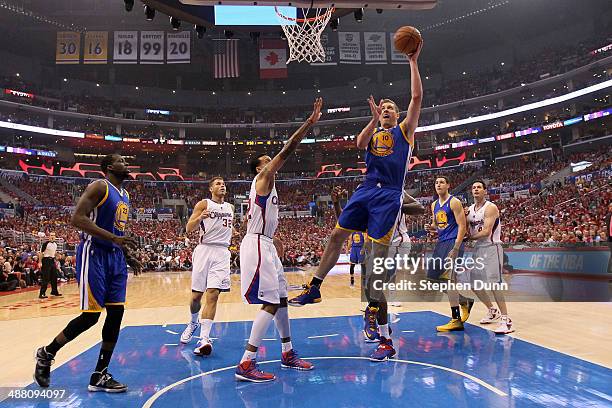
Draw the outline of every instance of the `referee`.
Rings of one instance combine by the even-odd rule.
[[[49,241],[43,243],[41,250],[42,267],[41,270],[41,286],[39,295],[39,299],[45,299],[47,298],[46,294],[47,286],[50,282],[51,286],[51,296],[63,296],[58,292],[57,285],[57,269],[55,261],[55,257],[57,249],[56,237],[55,233],[50,233]]]

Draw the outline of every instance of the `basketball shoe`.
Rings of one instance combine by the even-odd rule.
[[[377,315],[379,308],[371,306],[367,306],[365,310],[364,319],[364,327],[363,332],[365,337],[365,341],[370,343],[373,342],[379,342],[380,338],[379,330],[377,322]]]
[[[115,380],[112,376],[112,374],[108,373],[106,369],[101,372],[95,372],[91,375],[90,382],[88,386],[88,390],[92,392],[97,392],[101,391],[109,393],[119,393],[127,391],[127,385],[121,383]]]
[[[199,322],[195,323],[194,322],[190,322],[185,329],[181,335],[180,340],[181,344],[188,344],[191,340],[195,332],[200,328],[200,324]]]
[[[500,311],[496,308],[495,307],[491,307],[488,311],[486,316],[482,319],[480,320],[480,324],[489,324],[494,322],[500,319],[501,315]]]
[[[289,300],[288,303],[289,305],[297,307],[301,307],[308,304],[318,303],[322,301],[320,290],[317,286],[311,285],[306,285],[304,289],[301,294],[294,298]]]
[[[212,352],[212,345],[211,341],[207,338],[202,338],[202,339],[198,341],[196,347],[193,352],[195,355],[202,356],[207,356],[211,354]]]
[[[378,346],[370,356],[371,361],[379,362],[386,361],[393,356],[397,353],[393,347],[393,341],[384,337],[380,337],[380,342]]]
[[[40,347],[35,354],[36,365],[34,374],[34,378],[40,387],[49,387],[50,381],[50,368],[54,361],[54,355],[47,353],[44,347]]]
[[[499,324],[493,331],[497,334],[507,334],[511,333],[515,331],[512,324],[512,320],[506,315],[501,315]]]
[[[462,331],[464,330],[464,326],[461,320],[459,319],[451,319],[447,324],[439,326],[436,327],[436,330],[440,332],[457,331]]]
[[[464,323],[468,320],[471,311],[475,302],[474,299],[470,298],[465,298],[468,300],[464,303],[460,303],[461,317],[461,322]]]
[[[306,371],[311,370],[315,367],[313,364],[307,361],[298,358],[298,354],[293,349],[286,352],[282,352],[281,367],[286,368],[290,368],[298,370]]]
[[[272,381],[276,379],[275,375],[271,373],[267,373],[260,370],[257,365],[255,360],[245,360],[237,366],[235,373],[235,377],[237,380],[253,382],[259,383]]]

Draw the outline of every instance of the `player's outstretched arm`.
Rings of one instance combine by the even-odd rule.
[[[499,211],[496,205],[488,205],[485,210],[484,223],[482,230],[473,235],[469,236],[469,240],[474,240],[484,238],[490,236],[492,232],[495,221],[499,216]]]
[[[402,205],[402,213],[408,215],[420,215],[425,214],[426,210],[424,206],[422,205],[415,199],[411,195],[405,194]]]
[[[186,233],[190,233],[195,230],[198,226],[202,219],[209,217],[209,213],[207,210],[207,200],[202,200],[197,203],[191,216],[186,225]]]
[[[76,207],[71,219],[72,225],[84,232],[88,234],[104,240],[110,241],[121,247],[128,246],[136,248],[136,241],[131,237],[126,236],[122,237],[117,236],[97,226],[88,216],[101,201],[106,193],[107,186],[103,180],[99,180],[92,183],[87,187],[77,203]]]
[[[411,74],[411,101],[409,105],[406,118],[400,124],[409,140],[410,144],[414,146],[414,133],[418,125],[423,97],[423,90],[422,83],[418,66],[418,59],[423,45],[422,41],[416,52],[408,57],[409,58]]]
[[[323,103],[323,98],[317,98],[314,104],[312,113],[299,129],[294,132],[283,148],[264,168],[260,173],[257,180],[268,181],[271,185],[272,180],[275,175],[282,167],[286,161],[296,150],[302,140],[312,126],[317,123],[321,116],[321,110]]]
[[[372,95],[368,98],[368,102],[371,109],[372,117],[369,123],[364,128],[357,137],[356,142],[358,149],[365,150],[368,146],[374,134],[375,129],[378,125],[382,111],[383,100],[381,100],[377,106]]]

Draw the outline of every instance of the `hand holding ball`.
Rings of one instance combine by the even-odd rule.
[[[404,26],[397,30],[394,37],[394,44],[396,49],[403,54],[410,55],[416,52],[418,48],[422,42],[422,37],[419,31],[415,28],[411,26]]]

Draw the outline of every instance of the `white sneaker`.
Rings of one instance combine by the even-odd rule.
[[[400,302],[392,302],[388,304],[391,306],[394,307],[402,307],[402,303]]]
[[[494,322],[500,319],[501,315],[501,314],[497,308],[493,307],[491,307],[488,311],[487,315],[482,319],[480,320],[480,324],[489,324]]]
[[[394,324],[400,321],[401,319],[398,313],[396,313],[390,312],[390,323]]]
[[[493,330],[496,334],[507,334],[511,333],[515,331],[512,324],[512,320],[507,316],[503,315],[500,319],[499,325]]]
[[[196,330],[200,329],[200,323],[198,322],[196,323],[190,322],[185,329],[181,335],[180,340],[181,344],[188,344],[191,340]]]
[[[203,339],[199,340],[194,351],[193,351],[195,355],[202,356],[207,356],[211,354],[212,350],[212,345],[211,341],[207,338],[201,338]]]

